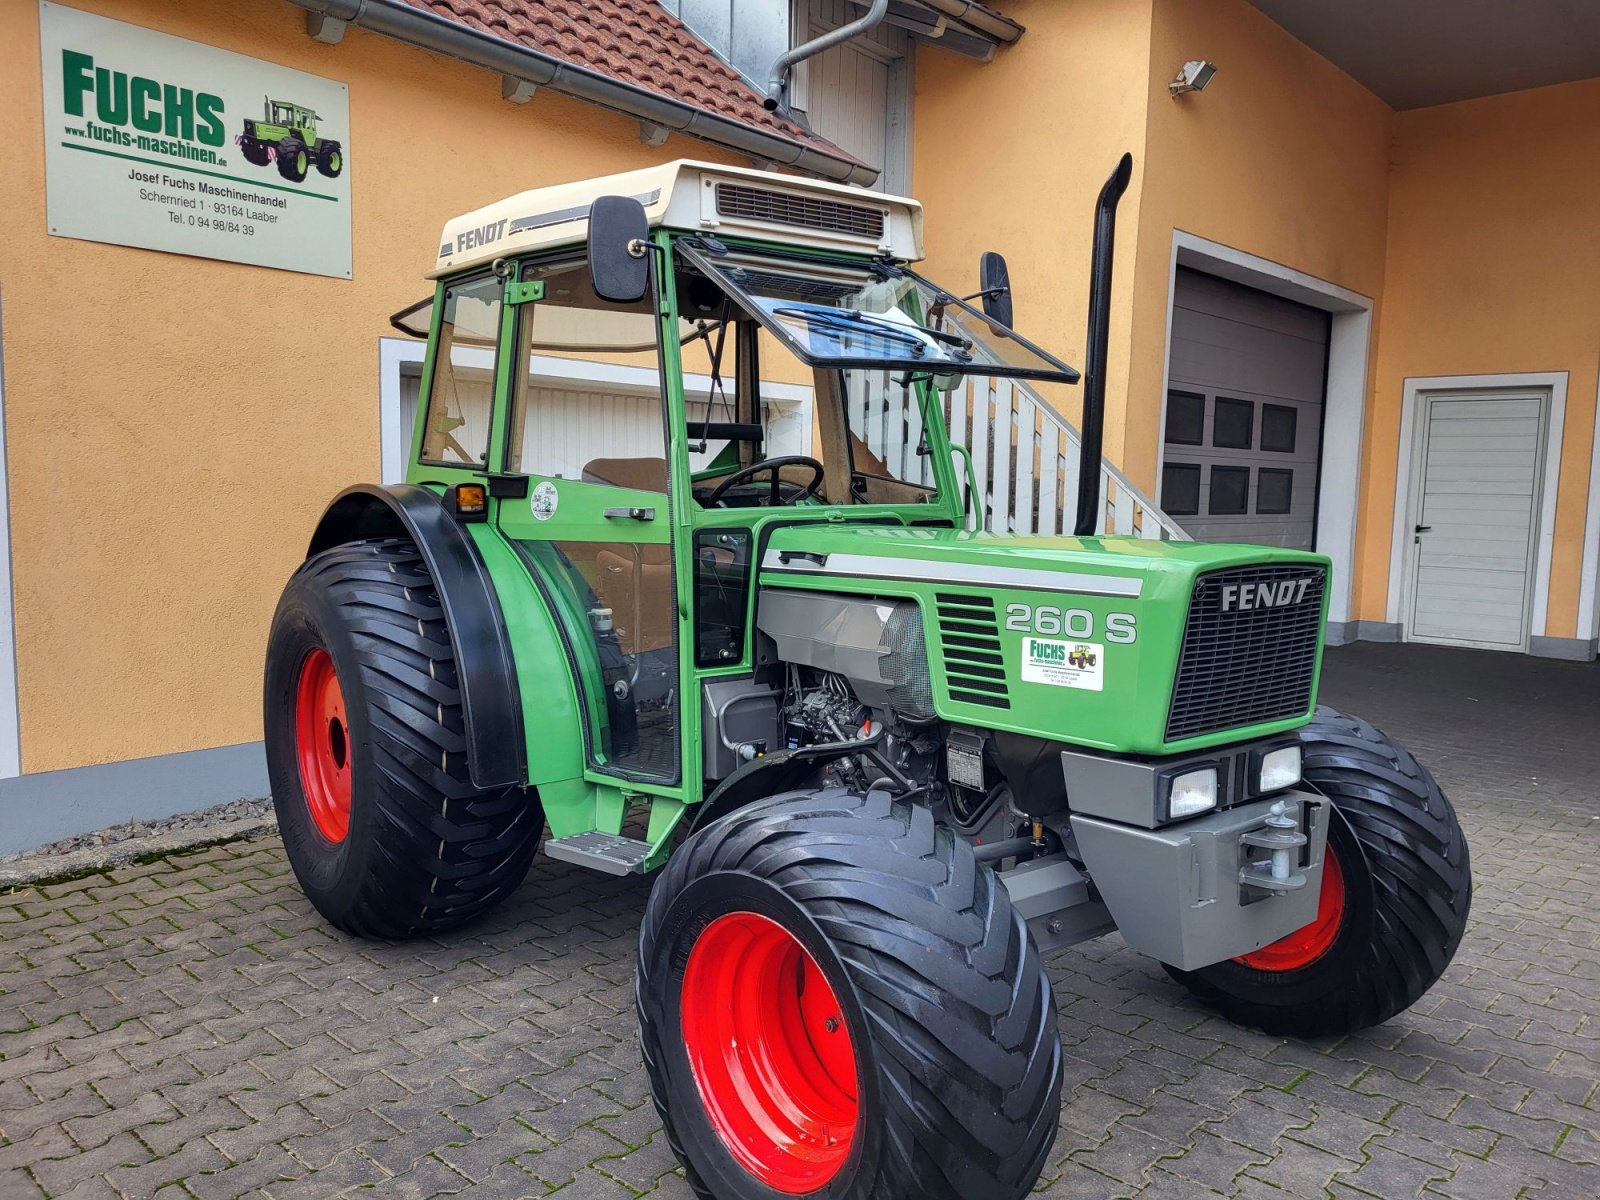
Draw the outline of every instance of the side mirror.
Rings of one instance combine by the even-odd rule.
[[[643,298],[649,285],[648,222],[643,205],[633,197],[603,196],[595,199],[590,206],[588,237],[588,260],[593,290],[600,299],[616,303],[634,303]]]
[[[1013,328],[1013,304],[1009,281],[1008,267],[1004,256],[997,252],[989,251],[982,254],[980,262],[980,286],[983,312],[992,320],[1008,328]]]

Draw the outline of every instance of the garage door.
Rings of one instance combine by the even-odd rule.
[[[1313,549],[1329,324],[1329,314],[1226,280],[1180,267],[1175,287],[1165,428],[1161,507],[1197,540],[1257,543],[1303,549]]]

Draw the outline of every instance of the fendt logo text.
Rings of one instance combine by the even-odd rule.
[[[1303,599],[1311,581],[1309,577],[1304,579],[1264,583],[1225,584],[1221,589],[1220,611],[1224,612],[1253,610],[1262,608],[1287,606],[1298,603]]]

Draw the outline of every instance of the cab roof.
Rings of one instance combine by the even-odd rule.
[[[720,235],[756,237],[795,245],[916,260],[923,257],[923,213],[918,201],[807,178],[685,159],[639,170],[529,190],[445,222],[432,279],[504,257],[580,242],[587,236],[589,206],[598,196],[617,195],[636,197],[644,207],[650,226]]]

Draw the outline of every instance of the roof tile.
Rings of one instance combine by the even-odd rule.
[[[843,151],[779,113],[768,112],[759,93],[683,23],[654,0],[404,0],[416,8],[738,122],[848,158]]]

